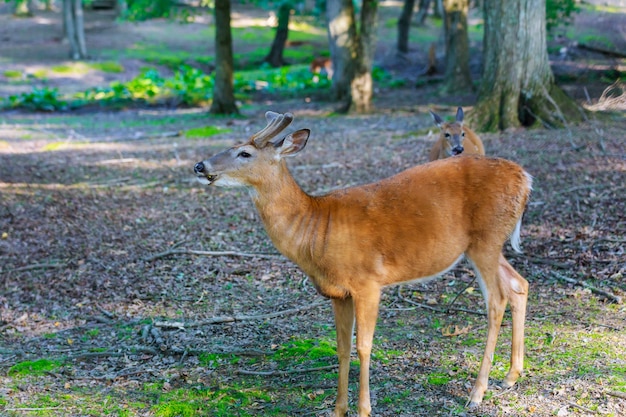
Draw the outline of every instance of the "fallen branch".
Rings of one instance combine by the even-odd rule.
[[[334,364],[336,365],[331,365],[312,368],[308,368],[296,369],[280,371],[265,371],[239,370],[236,371],[237,374],[248,375],[272,376],[281,375],[285,375],[303,373],[313,372],[325,370],[330,370],[338,368],[339,364]]]
[[[605,297],[613,301],[618,304],[622,304],[622,297],[613,294],[609,292],[595,287],[583,281],[579,281],[575,279],[567,277],[560,273],[552,270],[552,275],[556,278],[563,281],[576,285],[582,286],[589,289],[594,293]]]
[[[626,54],[622,52],[618,51],[597,46],[587,44],[583,43],[578,43],[577,45],[579,48],[589,50],[589,51],[601,53],[605,55],[615,57],[622,58],[626,58]]]
[[[266,314],[249,316],[241,315],[216,317],[209,319],[196,322],[187,323],[183,322],[156,322],[152,325],[156,327],[180,329],[205,326],[214,324],[229,323],[241,321],[258,320],[262,320],[281,316],[285,315],[289,315],[315,308],[325,304],[324,301],[292,309],[275,312]]]
[[[245,257],[276,259],[284,258],[280,255],[276,254],[261,254],[232,251],[205,251],[181,249],[171,249],[142,259],[143,261],[148,262],[158,259],[174,255],[188,255],[211,256],[222,256]]]
[[[13,269],[10,269],[6,271],[2,271],[3,273],[20,272],[37,269],[60,268],[64,267],[68,264],[62,263],[44,263],[40,264],[34,264],[21,267]]]

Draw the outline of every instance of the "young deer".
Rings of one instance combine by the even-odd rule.
[[[450,123],[444,122],[440,116],[430,110],[430,112],[436,124],[441,130],[440,136],[430,151],[429,160],[432,161],[445,158],[463,153],[470,154],[485,155],[484,147],[482,142],[478,136],[468,127],[463,124],[464,113],[461,107],[458,107],[456,115],[456,121]]]
[[[441,128],[441,135],[431,150],[430,155],[430,161],[446,158],[453,155],[466,154],[485,155],[484,146],[479,136],[468,127],[463,124],[464,114],[462,108],[458,106],[456,117],[456,121],[452,123],[444,123],[440,116],[430,110],[430,112],[437,126]],[[525,280],[518,273],[501,254],[499,258],[499,274],[505,281],[516,281],[521,282]]]
[[[338,392],[333,416],[344,416],[348,409],[348,379],[353,328],[356,319],[356,345],[360,364],[359,417],[369,416],[371,412],[369,385],[370,356],[382,289],[387,286],[437,276],[449,270],[464,256],[468,258],[476,271],[487,304],[488,328],[486,347],[475,384],[468,399],[473,407],[481,402],[488,385],[488,377],[498,334],[507,302],[511,305],[513,324],[511,366],[503,384],[511,387],[520,375],[523,365],[523,333],[528,283],[520,276],[499,273],[498,260],[504,243],[510,237],[513,248],[519,250],[521,219],[531,188],[531,177],[517,164],[503,159],[468,156],[447,159],[417,166],[375,183],[333,191],[321,196],[309,196],[299,187],[289,171],[285,159],[295,155],[305,147],[310,134],[309,129],[301,129],[282,137],[275,137],[291,123],[294,115],[267,112],[268,125],[243,144],[231,147],[195,165],[194,172],[204,184],[227,187],[244,186],[251,189],[251,195],[269,236],[280,252],[300,266],[321,294],[332,300],[337,331],[337,350],[339,361]]]

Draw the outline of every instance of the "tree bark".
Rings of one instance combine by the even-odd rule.
[[[429,8],[432,0],[419,0],[419,3],[418,12],[416,16],[416,21],[419,25],[423,25],[425,23]]]
[[[81,0],[63,0],[63,19],[65,31],[70,47],[70,55],[71,59],[75,60],[88,59],[84,29],[84,24],[82,4]]]
[[[409,45],[409,36],[411,20],[412,15],[415,3],[415,0],[405,0],[403,6],[402,11],[397,24],[398,29],[397,48],[398,52],[403,53],[407,53],[409,50],[408,43]]]
[[[372,69],[376,43],[378,0],[363,0],[362,4],[360,28],[357,45],[357,52],[355,62],[355,72],[354,77],[351,83],[351,105],[350,110],[359,113],[367,113],[371,111],[373,92],[373,88]]]
[[[328,0],[326,6],[328,22],[328,31],[330,51],[333,68],[333,75],[331,91],[331,99],[343,103],[341,110],[345,111],[349,108],[351,99],[350,94],[350,89],[351,81],[354,76],[354,70],[353,59],[356,54],[356,27],[354,7],[351,0]]]
[[[469,8],[469,0],[444,0],[444,8],[445,12],[444,19],[445,46],[446,58],[446,69],[443,90],[448,93],[462,93],[469,92],[473,89],[469,65],[469,42],[467,22],[467,16]]]
[[[492,131],[541,124],[547,127],[561,127],[568,123],[582,120],[585,116],[581,108],[555,84],[547,53],[545,10],[545,0],[510,0],[503,2],[496,0],[484,0],[485,24],[484,49],[484,71],[479,92],[479,99],[469,118],[469,123],[480,131]]]
[[[282,2],[279,7],[278,14],[278,19],[275,37],[272,44],[271,50],[264,60],[264,61],[268,63],[273,67],[280,67],[286,64],[285,63],[283,56],[284,49],[288,38],[289,28],[289,23],[292,6],[289,0]]]
[[[209,113],[216,114],[234,114],[238,113],[234,95],[233,77],[234,71],[231,27],[230,23],[231,19],[230,13],[231,9],[230,0],[215,0],[214,16],[216,25],[215,44],[215,54],[216,68],[214,74],[213,98]]]

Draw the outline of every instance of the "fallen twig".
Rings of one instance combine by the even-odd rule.
[[[266,258],[279,259],[283,256],[276,254],[261,254],[232,251],[205,251],[181,249],[172,249],[143,258],[143,261],[148,262],[158,259],[174,255],[188,255],[211,256],[222,256],[245,257]]]
[[[571,406],[582,410],[588,413],[593,414],[597,414],[597,412],[590,409],[586,407],[580,405],[572,401],[571,401],[564,399],[562,400],[567,404]]]
[[[441,313],[448,314],[452,311],[464,312],[466,313],[484,316],[486,316],[486,313],[467,309],[461,308],[457,308],[447,307],[443,309],[436,308],[428,305],[416,302],[407,298],[402,295],[401,291],[401,287],[398,287],[398,296],[404,301],[422,308]]]
[[[64,407],[29,407],[25,408],[5,408],[4,411],[34,411],[53,410],[62,410],[67,409]]]
[[[626,399],[626,393],[622,392],[612,391],[606,391],[606,394],[612,396],[617,397],[622,399]]]
[[[622,304],[622,297],[613,294],[609,292],[595,287],[583,281],[579,281],[575,279],[567,277],[560,273],[552,270],[552,275],[556,278],[574,285],[579,285],[589,289],[594,293],[605,297],[613,301],[618,304]]]
[[[246,375],[253,375],[268,376],[283,375],[303,373],[314,372],[318,371],[336,369],[340,365],[336,364],[332,365],[310,368],[294,369],[290,370],[278,371],[263,371],[241,370],[237,370],[236,373]]]
[[[156,322],[152,325],[156,327],[181,329],[185,328],[198,327],[214,324],[228,323],[241,321],[256,320],[260,320],[293,314],[315,308],[327,303],[324,302],[319,302],[308,305],[292,309],[275,312],[266,314],[249,316],[242,315],[215,317],[210,319],[187,323],[183,322]]]
[[[43,263],[41,264],[34,264],[21,267],[13,269],[10,269],[6,271],[2,271],[3,273],[20,272],[37,269],[57,268],[61,268],[66,266],[68,264],[62,263]]]

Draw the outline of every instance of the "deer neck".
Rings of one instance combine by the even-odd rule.
[[[315,202],[316,198],[306,194],[296,182],[290,173],[284,161],[278,164],[278,175],[271,175],[272,181],[264,181],[255,185],[252,197],[269,236],[279,251],[292,260],[298,263],[310,261],[312,244],[315,240],[316,231],[320,223],[321,211]]]

